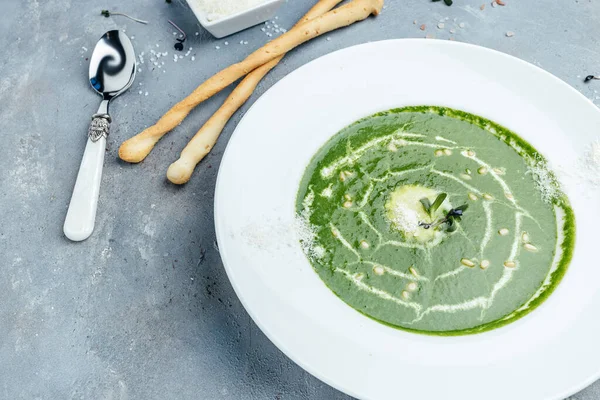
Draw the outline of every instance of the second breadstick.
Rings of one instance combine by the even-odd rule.
[[[233,65],[216,74],[198,87],[194,92],[171,108],[157,123],[122,144],[119,150],[119,158],[129,162],[140,162],[148,155],[159,139],[179,124],[189,113],[194,107],[246,74],[293,49],[304,42],[328,32],[367,18],[371,14],[377,15],[383,6],[383,0],[354,0],[348,4],[297,26],[248,56],[244,61]]]
[[[217,111],[202,127],[184,148],[179,159],[171,164],[167,172],[167,177],[172,183],[183,184],[188,182],[197,164],[210,152],[226,124],[233,114],[247,101],[262,78],[281,61],[283,55],[249,73],[230,95],[224,103]],[[299,24],[319,16],[329,11],[343,0],[321,0],[312,7],[298,23]]]
[[[277,65],[278,60],[272,60],[244,78],[242,81],[230,95],[225,102],[195,135],[183,150],[179,159],[170,165],[167,172],[167,177],[170,182],[177,184],[183,184],[188,182],[196,166],[212,149],[224,127],[230,118],[251,95],[255,88],[262,78],[266,74]]]

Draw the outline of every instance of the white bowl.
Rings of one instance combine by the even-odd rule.
[[[562,400],[600,377],[600,271],[598,259],[600,212],[600,189],[576,178],[580,172],[579,161],[588,145],[598,138],[600,111],[583,95],[549,73],[516,58],[481,47],[443,40],[405,39],[370,43],[341,50],[313,61],[290,73],[261,96],[244,116],[231,137],[220,166],[215,195],[215,219],[219,250],[231,284],[255,323],[288,356],[318,378],[359,399],[496,400]],[[300,181],[314,154],[339,130],[362,117],[390,108],[424,104],[454,107],[500,123],[526,139],[569,179],[563,182],[577,220],[576,244],[571,265],[555,292],[530,314],[501,328],[471,336],[439,337],[420,335],[390,328],[362,315],[341,300],[321,281],[302,251],[295,229],[296,199]]]
[[[266,21],[274,16],[278,8],[283,4],[285,0],[265,0],[264,3],[244,11],[222,18],[213,21],[209,21],[208,16],[200,7],[196,0],[186,0],[190,7],[202,26],[216,38],[221,38],[248,28]]]

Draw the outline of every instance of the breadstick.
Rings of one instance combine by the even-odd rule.
[[[211,151],[223,129],[231,117],[249,98],[262,78],[283,59],[284,54],[258,68],[248,74],[230,95],[224,103],[196,134],[186,146],[182,152],[180,158],[170,166],[167,172],[167,177],[173,184],[183,184],[188,182],[196,165]],[[326,13],[344,0],[321,0],[310,9],[297,25]]]
[[[211,77],[197,88],[187,97],[174,106],[155,124],[122,144],[119,150],[119,157],[125,161],[134,163],[141,162],[149,153],[161,137],[174,128],[186,117],[193,108],[238,79],[246,75],[255,69],[282,55],[305,42],[323,34],[367,18],[371,14],[378,15],[383,6],[383,0],[354,0],[350,3],[316,18],[307,21],[295,27],[251,54],[240,63],[234,64]]]

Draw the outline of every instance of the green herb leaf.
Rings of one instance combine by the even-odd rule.
[[[465,205],[462,205],[458,207],[454,208],[454,210],[462,211],[463,212],[468,209],[468,204],[463,204]]]
[[[453,1],[451,0],[444,0],[444,2],[447,6],[451,6],[453,3]]]
[[[430,214],[434,214],[442,204],[447,197],[447,194],[445,193],[440,193],[436,198],[433,204],[431,205],[430,210]]]
[[[172,0],[164,0],[167,2],[165,3],[171,4],[172,2]]]
[[[429,199],[427,198],[422,198],[420,201],[424,208],[427,214],[430,214],[431,203]]]
[[[101,16],[102,15],[108,18],[110,15],[110,14],[109,10],[102,10],[101,12]]]

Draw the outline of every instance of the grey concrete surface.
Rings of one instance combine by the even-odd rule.
[[[117,145],[153,122],[204,79],[265,43],[269,39],[258,26],[218,41],[200,28],[185,3],[175,0],[171,5],[162,0],[0,0],[0,127],[0,399],[348,399],[303,371],[271,344],[251,320],[236,297],[225,274],[215,244],[213,221],[213,194],[219,162],[234,127],[252,102],[279,79],[314,58],[349,45],[390,38],[423,37],[429,33],[441,39],[453,38],[507,52],[544,68],[572,85],[594,101],[600,100],[600,81],[584,84],[581,77],[600,72],[600,0],[527,1],[505,0],[507,6],[491,8],[489,0],[455,0],[451,7],[425,0],[388,0],[383,15],[318,39],[292,52],[260,85],[256,93],[227,126],[215,149],[198,167],[190,183],[178,188],[165,182],[166,169],[193,134],[227,96],[226,90],[195,110],[181,126],[164,139],[142,165],[128,165],[117,160]],[[96,41],[107,29],[125,29],[139,53],[145,53],[136,82],[128,92],[114,102],[111,111],[115,121],[109,141],[95,234],[86,242],[75,244],[64,239],[61,229],[84,146],[88,122],[100,101],[87,84],[87,60]],[[312,0],[290,0],[279,10],[277,24],[288,28],[312,5]],[[194,48],[188,56],[173,62],[173,29],[166,22],[170,17],[189,33],[188,47]],[[101,18],[100,9],[124,11],[151,22],[146,27],[121,17]],[[571,397],[577,400],[600,399],[600,382]],[[154,66],[150,50],[170,53]],[[440,67],[440,73],[452,78],[452,72]],[[444,18],[445,29],[435,27]]]

